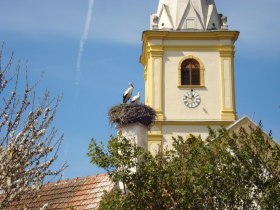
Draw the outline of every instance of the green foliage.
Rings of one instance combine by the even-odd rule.
[[[173,149],[160,150],[154,157],[121,136],[117,138],[111,137],[107,148],[98,144],[93,140],[90,145],[89,155],[92,163],[104,168],[108,171],[115,183],[122,181],[128,190],[124,192],[114,190],[105,194],[99,209],[116,209],[129,210],[133,209],[148,210],[177,209],[175,210],[200,209],[280,209],[280,147],[263,134],[261,128],[251,129],[248,133],[242,128],[238,134],[231,133],[224,128],[216,132],[210,130],[208,139],[204,142],[200,137],[190,136],[187,140],[181,137],[173,138]],[[136,172],[132,172],[130,168],[137,168]]]
[[[113,124],[120,126],[126,125],[134,123],[140,123],[148,127],[149,127],[154,123],[156,116],[156,112],[150,107],[146,105],[142,104],[120,104],[109,109],[108,115],[109,121]]]
[[[88,154],[91,158],[91,163],[99,166],[107,171],[115,183],[116,182],[121,181],[125,184],[131,181],[130,174],[131,176],[131,168],[136,167],[137,163],[137,158],[141,157],[145,153],[142,147],[138,147],[129,140],[120,136],[116,138],[116,137],[111,136],[108,142],[107,149],[101,142],[99,146],[96,141],[97,140],[92,139],[89,148],[89,152]]]

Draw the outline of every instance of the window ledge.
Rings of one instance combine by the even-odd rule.
[[[205,88],[205,85],[179,85],[176,87],[181,88]]]

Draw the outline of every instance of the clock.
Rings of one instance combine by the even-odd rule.
[[[183,101],[186,106],[190,108],[194,108],[198,107],[201,101],[200,95],[196,92],[192,91],[194,90],[192,88],[191,90],[185,93],[183,97]]]

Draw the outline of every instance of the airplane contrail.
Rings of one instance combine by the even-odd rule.
[[[75,83],[76,87],[76,96],[78,96],[78,92],[80,81],[81,69],[80,69],[82,57],[83,55],[84,45],[88,37],[89,32],[92,18],[92,13],[94,4],[94,0],[89,0],[89,2],[87,14],[86,20],[83,33],[80,40],[80,43],[78,55],[76,67],[76,79]]]

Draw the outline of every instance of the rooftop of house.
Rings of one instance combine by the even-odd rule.
[[[38,192],[35,197],[30,193],[24,195],[20,201],[13,202],[9,207],[5,208],[5,210],[11,210],[26,209],[30,210],[47,209],[62,209],[89,210],[93,210],[98,209],[98,206],[104,191],[109,191],[115,186],[110,180],[108,174],[101,174],[99,175],[65,180],[46,184]]]

